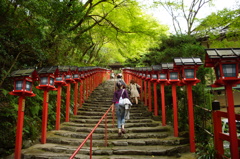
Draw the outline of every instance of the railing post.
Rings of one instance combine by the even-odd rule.
[[[107,143],[107,137],[108,139],[107,134],[107,127],[108,129],[107,124],[107,114],[105,117],[105,146],[106,148],[108,144]]]
[[[212,114],[213,121],[214,135],[214,146],[216,151],[216,155],[215,158],[218,159],[222,159],[222,155],[224,154],[223,143],[224,142],[220,139],[219,135],[221,131],[222,133],[222,129],[221,116],[217,115],[219,114],[220,107],[220,103],[218,101],[214,101],[212,104],[212,111],[213,109]]]
[[[112,109],[112,128],[114,128],[115,118],[115,114],[114,116],[115,112],[115,106],[113,104]]]
[[[225,86],[227,101],[228,106],[227,109],[228,119],[229,129],[230,143],[230,147],[231,157],[235,159],[239,158],[238,145],[237,133],[236,124],[236,119],[234,107],[234,101],[232,87],[232,83],[226,83]]]
[[[90,159],[92,159],[92,135],[91,133],[90,140]]]
[[[105,117],[105,121],[107,124],[107,119],[106,117],[111,110],[114,105],[112,105],[106,112],[99,121],[96,125],[84,140],[80,145],[74,152],[70,157],[69,159],[73,159],[75,156],[80,150],[89,139],[90,139],[90,158],[92,158],[92,143],[93,145],[92,140],[92,135],[97,128],[104,119]]]

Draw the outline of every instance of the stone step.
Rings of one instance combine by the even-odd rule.
[[[167,137],[172,134],[168,132],[158,132],[148,133],[150,132],[139,133],[135,132],[131,133],[127,131],[128,132],[121,137],[121,138],[134,139],[139,139],[154,138],[160,138]],[[64,130],[60,130],[62,131],[53,131],[53,134],[56,135],[66,137],[76,138],[80,138],[84,139],[90,133],[86,132],[84,132],[78,133],[80,132],[75,132]],[[108,135],[108,139],[119,139],[118,135],[116,130],[111,130],[114,132],[106,134]],[[94,133],[93,136],[94,139],[104,139],[104,132],[102,133]]]
[[[108,156],[117,155],[122,155],[126,156],[131,155],[131,158],[135,158],[141,155],[142,155],[147,158],[153,158],[163,156],[174,156],[179,153],[183,153],[189,151],[189,147],[188,145],[166,146],[159,145],[151,146],[133,146],[130,145],[126,146],[116,146],[112,148],[113,147],[93,147],[92,152],[93,158],[108,158]],[[47,154],[48,158],[58,157],[65,158],[69,158],[70,155],[76,150],[78,146],[74,146],[70,145],[46,143],[47,144],[37,144],[32,147],[33,148],[33,152],[30,151],[24,152],[24,159],[28,159],[36,157],[36,154],[38,154],[37,157],[39,159],[39,157],[43,159],[45,155],[45,159]],[[76,157],[76,158],[80,157],[81,159],[87,157],[85,158],[89,158],[89,154],[90,150],[89,147],[85,146],[79,151],[77,156]],[[87,155],[85,156],[80,156],[82,155]]]
[[[159,122],[149,122],[144,123],[127,123],[126,127],[125,125],[126,128],[135,127],[152,127],[161,125],[159,123]],[[87,124],[79,123],[71,122],[67,122],[61,125],[64,126],[79,127],[89,127],[93,128],[96,124]],[[104,122],[100,124],[99,127],[101,128],[105,128],[105,126]],[[112,121],[110,121],[107,126],[110,127],[112,127]]]
[[[88,110],[92,111],[90,110],[99,111],[97,112],[101,111],[104,112],[109,109],[109,106],[110,108],[111,104],[106,105],[102,105],[96,104],[98,105],[91,105],[87,106],[85,105],[81,108],[78,109],[78,111],[90,111]],[[147,113],[154,113],[152,112],[144,112],[149,110],[146,109],[148,109],[147,107],[143,107],[139,105],[133,105],[130,107],[130,111],[133,112],[135,112],[140,113],[138,112]]]
[[[188,140],[184,138],[169,137],[159,138],[144,138],[140,140],[138,139],[133,139],[129,138],[125,139],[124,137],[116,137],[116,135],[114,135],[115,139],[111,134],[109,135],[108,136],[107,143],[108,147],[119,146],[126,146],[130,145],[135,146],[157,145],[164,145],[171,146],[176,145],[187,144],[188,142]],[[83,139],[68,137],[63,137],[59,138],[59,136],[53,134],[47,138],[47,143],[63,144],[77,146],[81,144],[83,142],[84,138]],[[105,146],[105,143],[104,136],[99,136],[93,135],[93,145],[94,147]],[[90,145],[90,141],[89,140],[86,142],[86,146],[88,146]],[[118,138],[117,142],[116,139],[116,138]]]
[[[94,116],[92,119],[87,119],[89,118],[84,119],[80,118],[82,119],[75,118],[71,118],[72,123],[73,122],[80,123],[97,124],[100,119],[100,117],[97,117],[96,120]],[[154,122],[152,119],[144,118],[140,119],[131,119],[126,121],[126,125],[128,125],[128,123],[143,123],[141,122],[145,123],[149,123]],[[112,123],[112,119],[111,121],[109,116],[108,118],[108,122],[107,120],[108,123]],[[116,118],[115,120],[115,124],[117,122]]]
[[[99,119],[103,116],[105,112],[102,112],[98,111],[100,112],[92,111],[79,111],[78,110],[79,118],[83,118],[83,116],[92,116],[99,117]],[[133,119],[138,119],[147,117],[151,116],[151,113],[136,112],[132,112],[130,109],[130,118]],[[113,113],[109,112],[108,116],[112,116],[110,115]]]
[[[189,140],[185,138],[173,137],[172,128],[171,126],[161,126],[161,123],[158,117],[153,116],[153,113],[148,111],[148,108],[140,103],[140,104],[132,106],[130,112],[130,120],[126,120],[125,129],[127,134],[123,134],[120,138],[118,135],[117,122],[116,115],[114,125],[112,125],[112,112],[110,111],[108,115],[107,126],[107,132],[105,136],[105,119],[102,122],[92,135],[93,151],[93,159],[142,159],[151,158],[172,159],[180,156],[180,153],[189,152]],[[92,93],[83,105],[83,107],[78,109],[78,114],[70,117],[70,122],[61,123],[61,130],[53,130],[48,132],[47,137],[47,144],[37,144],[29,148],[22,151],[22,157],[25,159],[68,159],[71,155],[89,134],[105,113],[109,108],[112,102],[114,81],[107,81],[102,84],[96,89]],[[89,148],[90,142],[89,139],[75,158],[78,159],[89,159]],[[105,137],[107,137],[107,147],[105,147]]]
[[[137,127],[132,128],[128,128],[126,125],[126,131],[130,132],[129,133],[133,132],[134,133],[142,133],[159,132],[166,132],[170,131],[169,128],[160,126],[156,127],[143,127],[135,128]],[[61,130],[65,130],[75,132],[91,132],[93,127],[77,127],[65,126],[61,128]],[[102,128],[98,127],[95,131],[95,133],[103,133],[105,132],[105,128]],[[109,126],[107,130],[109,132],[114,132],[116,131],[117,133],[117,129],[116,128],[112,128]]]

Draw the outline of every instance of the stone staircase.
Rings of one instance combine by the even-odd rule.
[[[152,113],[148,112],[146,107],[140,104],[132,106],[131,111],[130,120],[126,121],[125,129],[128,132],[121,137],[118,137],[116,119],[115,120],[115,126],[113,129],[112,126],[111,113],[109,113],[107,123],[108,121],[108,146],[104,147],[104,120],[93,134],[93,159],[138,159],[155,158],[168,159],[179,158],[184,153],[189,151],[188,139],[179,137],[173,137],[172,128],[169,126],[162,127],[160,121],[154,120]],[[70,120],[72,122],[66,122],[61,124],[61,130],[54,130],[47,133],[47,144],[36,144],[26,149],[22,149],[22,159],[68,159],[94,127],[99,120],[111,105],[113,94],[114,80],[108,80],[96,88],[85,103],[82,108],[79,108],[77,116],[72,116]],[[88,141],[75,157],[77,159],[89,159],[89,149],[90,141]]]

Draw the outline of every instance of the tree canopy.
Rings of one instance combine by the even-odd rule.
[[[239,37],[240,33],[239,24],[240,26],[240,9],[232,10],[226,9],[226,8],[222,10],[215,13],[215,12],[203,19],[202,20],[199,26],[195,29],[194,33],[197,38],[201,39],[208,38],[208,40],[211,44],[211,47],[216,48],[239,47],[240,45],[239,41],[240,41]]]
[[[2,0],[0,3],[0,20],[1,24],[0,29],[0,44],[1,74],[2,78],[0,84],[1,85],[8,75],[13,69],[27,67],[42,67],[48,65],[68,65],[85,66],[92,65],[105,66],[113,62],[122,62],[127,58],[139,58],[139,54],[151,46],[161,33],[166,35],[167,27],[159,24],[156,20],[142,12],[138,4],[135,0],[87,0],[83,1],[75,0],[32,0],[28,1],[16,0]]]

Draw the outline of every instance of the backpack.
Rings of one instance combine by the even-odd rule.
[[[126,88],[126,83],[121,79],[119,79],[118,82],[121,82],[124,88]]]

